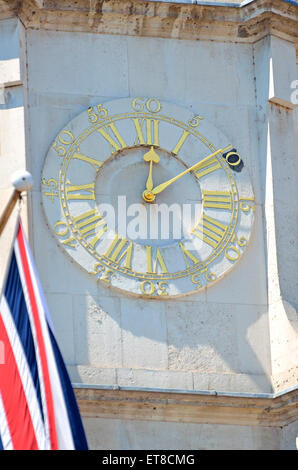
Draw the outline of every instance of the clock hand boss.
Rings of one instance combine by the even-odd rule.
[[[152,171],[153,163],[157,163],[161,160],[160,159],[158,155],[155,151],[153,146],[151,146],[150,150],[146,153],[145,153],[143,157],[144,161],[149,162],[150,162],[149,173],[146,183],[146,189],[143,193],[143,198],[146,202],[150,202],[155,199],[155,198],[152,193],[153,186]]]
[[[151,190],[151,192],[154,196],[158,194],[168,187],[170,185],[183,176],[189,172],[195,169],[199,169],[202,164],[203,166],[205,162],[210,158],[220,153],[226,152],[232,148],[232,144],[226,147],[227,148],[220,149],[204,158],[204,159],[190,167],[173,178],[163,183],[162,183]],[[154,197],[153,200],[155,199]]]

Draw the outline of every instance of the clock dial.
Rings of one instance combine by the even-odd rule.
[[[91,107],[71,121],[57,136],[46,156],[41,182],[42,200],[48,223],[60,246],[94,278],[108,287],[117,288],[134,295],[163,299],[187,294],[212,285],[232,268],[247,248],[254,217],[254,197],[244,159],[223,134],[211,125],[206,118],[187,109],[152,98],[119,99]]]

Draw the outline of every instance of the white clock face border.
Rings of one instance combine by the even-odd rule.
[[[182,107],[153,98],[123,98],[90,107],[71,121],[59,133],[47,153],[41,179],[42,203],[48,224],[63,250],[95,279],[101,281],[105,286],[119,289],[129,294],[157,299],[165,299],[192,293],[210,286],[224,276],[242,256],[247,247],[254,221],[254,196],[248,173],[245,166],[245,157],[239,156],[235,151],[214,153],[229,146],[231,142],[203,116]],[[111,230],[98,208],[102,197],[106,201],[115,202],[114,193],[123,179],[136,203],[142,203],[147,212],[152,204],[144,201],[140,187],[144,190],[149,169],[149,162],[144,161],[144,156],[151,150],[160,157],[160,162],[152,164],[152,176],[156,185],[170,179],[199,162],[204,161],[155,197],[154,204],[171,203],[169,195],[174,197],[175,201],[185,197],[201,205],[201,210],[197,220],[193,221],[186,238],[170,242],[139,243]]]

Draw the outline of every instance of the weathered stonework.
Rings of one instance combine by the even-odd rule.
[[[22,3],[19,13],[20,18],[27,28],[41,28],[50,30],[95,32],[105,34],[118,34],[194,40],[207,39],[243,42],[256,42],[269,34],[273,34],[287,40],[297,40],[297,13],[294,5],[276,0],[259,0],[240,7],[207,5],[142,1],[122,0],[95,1],[81,0],[77,2],[61,1],[51,1],[37,2],[32,0]]]
[[[109,418],[116,417],[120,419],[172,422],[219,424],[231,425],[283,427],[296,420],[296,408],[297,398],[294,390],[284,395],[256,396],[236,395],[212,392],[198,393],[178,393],[166,391],[145,391],[129,389],[99,389],[91,388],[75,388],[76,395],[81,411],[85,417]]]

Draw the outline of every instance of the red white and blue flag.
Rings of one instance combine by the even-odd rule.
[[[21,223],[19,222],[12,252],[7,276],[0,303],[0,449],[25,450],[60,450],[87,449],[87,443],[73,389],[54,335],[53,327],[38,278],[29,246],[24,234]]]

